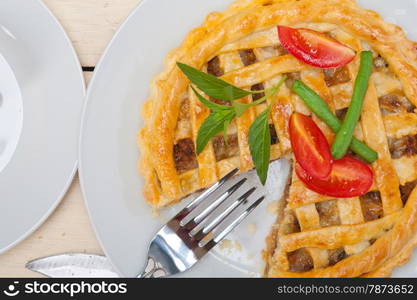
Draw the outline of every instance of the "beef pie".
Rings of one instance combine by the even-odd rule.
[[[139,144],[141,152],[140,170],[146,181],[144,192],[146,200],[154,207],[159,208],[175,203],[192,193],[208,187],[237,167],[242,173],[254,168],[248,140],[250,127],[258,116],[271,104],[269,127],[271,135],[271,161],[284,157],[293,158],[288,122],[294,112],[313,117],[331,144],[335,134],[310,111],[303,101],[291,89],[293,82],[299,80],[306,84],[325,100],[332,111],[341,121],[346,117],[360,63],[359,55],[345,65],[332,68],[318,68],[297,59],[280,42],[277,25],[316,31],[348,47],[357,53],[366,50],[373,53],[373,69],[359,122],[356,127],[355,137],[377,152],[379,158],[369,165],[374,174],[374,185],[365,195],[349,198],[336,198],[319,194],[307,188],[294,171],[288,183],[288,191],[281,204],[282,210],[267,242],[264,254],[266,262],[265,277],[372,277],[389,276],[394,268],[406,262],[410,257],[417,240],[417,44],[408,40],[403,30],[397,26],[386,23],[377,13],[360,8],[354,0],[240,0],[235,2],[223,13],[217,12],[209,14],[202,26],[191,31],[182,44],[167,56],[164,71],[157,76],[152,84],[151,95],[143,110],[145,125],[139,132]],[[177,62],[185,63],[247,91],[262,91],[272,87],[286,75],[286,82],[272,100],[250,108],[240,117],[233,120],[227,131],[226,138],[223,133],[215,136],[200,155],[196,154],[196,142],[199,129],[211,110],[202,104],[193,92],[189,81],[177,66]],[[243,98],[244,103],[256,101],[264,96],[258,93]],[[214,103],[230,105],[221,99],[209,99]]]

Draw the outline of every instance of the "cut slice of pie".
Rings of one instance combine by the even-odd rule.
[[[211,111],[200,103],[192,91],[188,80],[175,64],[179,61],[213,75],[243,89],[262,90],[273,86],[285,75],[289,76],[286,83],[275,98],[270,120],[272,143],[271,159],[292,158],[288,126],[289,117],[295,112],[310,114],[331,142],[335,136],[326,125],[310,112],[301,99],[290,91],[293,80],[299,79],[316,91],[327,103],[340,119],[344,118],[350,103],[355,78],[359,68],[359,57],[342,68],[322,70],[304,64],[291,55],[282,47],[278,38],[277,25],[306,28],[321,32],[357,51],[370,50],[374,53],[374,68],[359,125],[354,136],[378,152],[379,158],[372,166],[375,178],[374,186],[369,193],[359,198],[337,199],[320,195],[308,190],[294,173],[289,183],[286,197],[282,200],[279,220],[269,237],[265,257],[267,264],[265,275],[271,277],[334,277],[389,276],[392,269],[408,260],[417,241],[417,112],[417,45],[407,39],[401,28],[385,23],[379,15],[372,11],[361,9],[353,0],[241,0],[235,2],[223,13],[211,13],[203,25],[190,33],[180,47],[172,51],[167,58],[164,71],[153,80],[151,95],[143,110],[145,125],[138,135],[141,154],[140,169],[146,181],[144,194],[149,203],[157,209],[172,204],[192,193],[210,186],[236,167],[243,173],[253,168],[248,142],[248,131],[257,116],[265,110],[266,103],[250,109],[230,125],[227,142],[221,134],[213,138],[201,155],[196,156],[195,147],[198,130]],[[248,103],[259,99],[263,94],[256,94],[243,100]],[[211,101],[221,104],[227,104],[215,98]]]

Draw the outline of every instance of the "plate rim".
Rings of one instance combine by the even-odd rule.
[[[119,268],[112,260],[100,236],[97,226],[93,220],[91,208],[87,199],[84,176],[82,154],[83,145],[84,141],[83,136],[84,130],[86,126],[86,119],[88,108],[91,103],[91,99],[92,88],[97,80],[97,78],[101,72],[99,72],[103,67],[104,62],[115,42],[119,37],[119,33],[124,29],[126,25],[141,7],[145,3],[149,0],[141,0],[128,15],[115,32],[95,67],[93,75],[87,87],[83,109],[81,115],[81,122],[78,140],[78,168],[79,180],[83,201],[85,205],[89,220],[96,238],[103,252],[110,262],[116,273],[122,276],[123,272]]]
[[[65,197],[74,180],[76,174],[78,169],[78,152],[77,154],[77,158],[74,163],[71,172],[70,172],[67,180],[64,185],[63,189],[54,202],[38,221],[33,225],[10,244],[0,249],[0,254],[4,253],[15,247],[29,237],[45,223],[61,203]],[[81,80],[80,82],[82,88],[83,100],[85,100],[86,94],[86,84],[81,65],[78,55],[72,42],[64,28],[58,19],[49,8],[42,0],[35,1],[38,3],[56,25],[63,37],[65,42],[66,43],[71,54],[71,60],[76,63],[76,65],[80,66],[78,74]],[[79,141],[77,138],[76,142],[78,145]],[[77,144],[77,151],[79,148]]]

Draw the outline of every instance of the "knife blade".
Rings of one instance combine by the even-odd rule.
[[[71,254],[62,254],[36,259],[31,261],[26,264],[26,268],[30,270],[47,276],[53,278],[115,278],[120,277],[113,267],[109,260],[104,256],[92,254],[73,253]]]

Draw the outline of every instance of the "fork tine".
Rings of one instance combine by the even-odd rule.
[[[265,198],[266,197],[262,197],[256,201],[237,218],[221,232],[221,233],[211,240],[204,246],[200,245],[200,247],[202,247],[207,251],[209,251],[221,241],[240,224],[250,213],[262,203]]]
[[[250,197],[256,189],[257,188],[252,188],[243,195],[240,197],[235,201],[233,203],[211,222],[206,226],[205,226],[197,233],[193,235],[196,241],[197,240],[198,241],[203,239],[207,234],[213,230],[220,224],[230,215],[242,204]]]
[[[205,191],[193,201],[186,207],[177,214],[173,219],[181,220],[184,218],[197,207],[214,192],[220,188],[222,186],[240,170],[236,168],[225,176],[222,179],[212,186]]]
[[[201,223],[203,221],[216,209],[243,185],[247,180],[247,178],[244,178],[234,185],[206,208],[199,214],[194,218],[188,222],[180,225],[187,229],[191,230]]]

